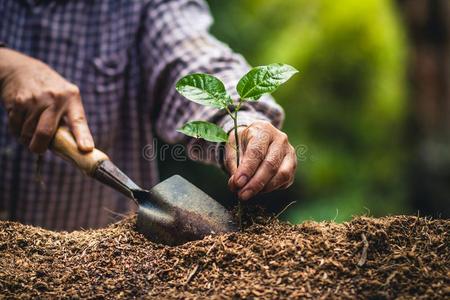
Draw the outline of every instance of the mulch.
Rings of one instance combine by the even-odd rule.
[[[450,299],[450,220],[435,220],[410,216],[396,216],[381,218],[358,217],[349,222],[341,224],[330,222],[308,222],[298,225],[292,225],[272,219],[257,218],[257,222],[242,232],[208,237],[203,240],[172,247],[154,244],[146,239],[134,230],[135,218],[131,217],[104,229],[68,232],[55,232],[12,222],[0,222],[0,298],[147,298],[158,299],[265,298],[269,299],[290,298],[334,298],[409,299],[413,297],[431,299]]]

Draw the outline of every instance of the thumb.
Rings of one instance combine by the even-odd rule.
[[[82,107],[81,99],[77,98],[70,103],[67,110],[67,121],[70,128],[74,136],[80,151],[89,152],[94,149],[94,142],[89,128],[87,122],[83,106]]]
[[[228,181],[228,186],[231,191],[236,192],[237,188],[235,184],[234,175],[237,170],[237,163],[236,146],[235,142],[234,133],[233,132],[230,136],[228,143],[226,143],[224,165],[226,169],[229,173],[230,177]]]

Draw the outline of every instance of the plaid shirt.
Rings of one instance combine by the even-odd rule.
[[[201,106],[186,100],[176,92],[174,86],[178,78],[191,72],[204,72],[216,75],[225,82],[231,95],[236,98],[234,87],[237,81],[249,68],[244,59],[207,33],[212,20],[206,4],[200,0],[98,0],[94,1],[20,0],[0,0],[0,41],[9,47],[45,62],[65,78],[79,87],[90,127],[97,147],[107,153],[122,170],[143,187],[150,187],[158,182],[157,162],[147,160],[141,155],[146,145],[151,145],[155,134],[166,143],[182,143],[191,148],[198,143],[202,147],[208,146],[206,142],[191,140],[176,131],[186,121],[198,119],[214,122],[230,130],[233,125],[224,112]],[[36,157],[11,136],[7,127],[7,114],[0,108],[0,211],[4,218],[59,230],[68,230],[104,226],[113,220],[111,213],[123,213],[135,209],[133,202],[123,198],[120,194],[83,175],[75,168],[48,151],[45,155],[42,173],[44,188],[35,179]],[[240,116],[241,124],[249,124],[256,119],[269,120],[279,127],[284,116],[281,108],[268,96],[260,101],[247,105]],[[220,163],[220,158],[215,153],[209,157],[195,157],[206,162]]]

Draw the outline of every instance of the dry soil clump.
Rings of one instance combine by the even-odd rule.
[[[53,297],[160,298],[297,298],[301,297],[360,298],[404,298],[417,297],[442,299],[450,297],[450,220],[433,220],[415,217],[400,216],[377,219],[360,217],[344,224],[308,222],[294,226],[273,220],[265,224],[254,224],[244,232],[208,237],[203,240],[175,247],[156,245],[134,231],[134,218],[130,218],[104,229],[61,233],[54,232],[11,222],[0,222],[0,297]]]

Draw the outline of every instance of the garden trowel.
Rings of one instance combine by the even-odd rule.
[[[137,222],[136,226],[138,231],[154,242],[170,245],[181,244],[188,241],[200,239],[207,235],[233,231],[237,230],[231,214],[221,205],[198,188],[179,175],[175,175],[161,182],[149,190],[142,189],[113,164],[106,154],[97,149],[87,153],[80,152],[72,134],[67,128],[61,127],[57,131],[51,145],[52,151],[74,164],[88,175],[113,188],[135,201],[138,205]]]

